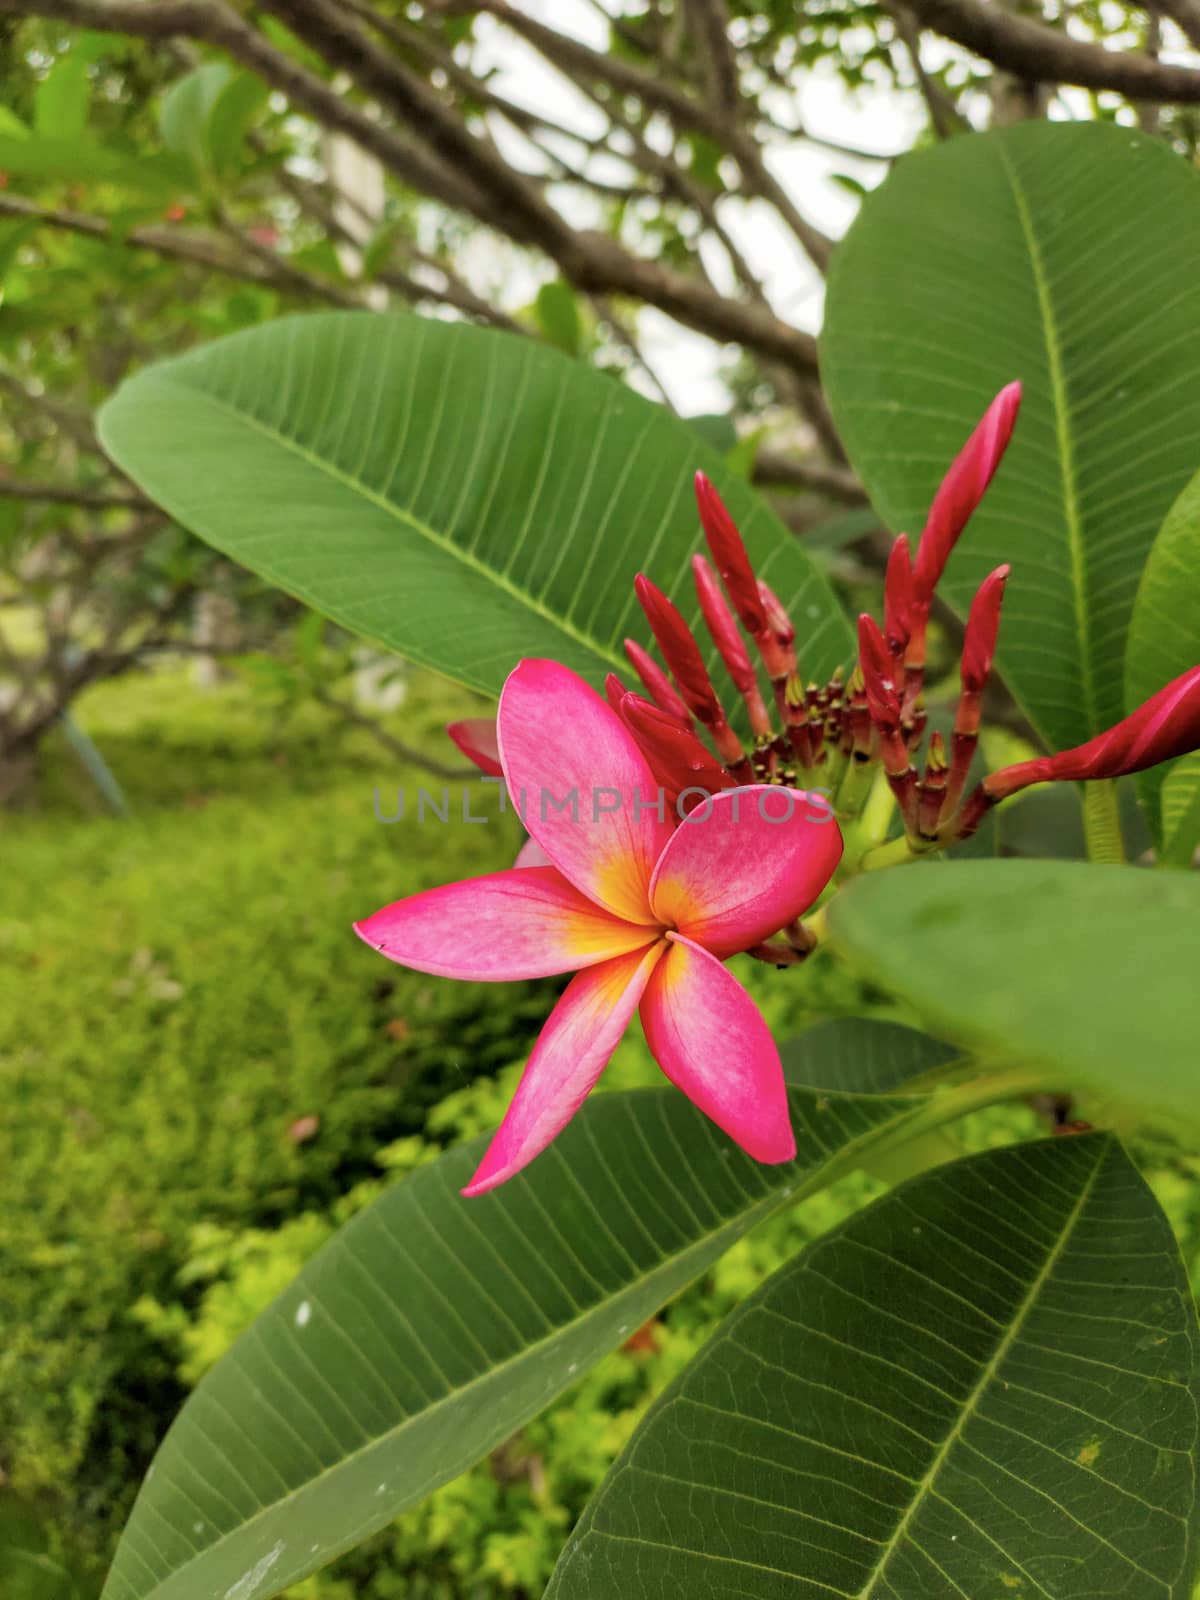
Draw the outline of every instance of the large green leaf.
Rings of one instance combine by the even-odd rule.
[[[463,1201],[458,1192],[480,1158],[482,1140],[456,1151],[400,1182],[337,1235],[196,1389],[160,1450],[130,1518],[104,1593],[107,1600],[263,1600],[371,1533],[507,1437],[768,1213],[843,1171],[890,1137],[902,1138],[919,1126],[925,1103],[790,1092],[798,1159],[783,1166],[761,1166],[746,1157],[673,1090],[594,1096],[545,1156],[494,1194]]]
[[[1200,663],[1200,470],[1172,506],[1153,545],[1138,589],[1130,631],[1126,677],[1128,709],[1132,710],[1180,674]],[[1200,768],[1194,758],[1185,767],[1183,762],[1157,768],[1139,776],[1139,787],[1155,837],[1168,850],[1190,859],[1191,851],[1200,840],[1200,826],[1191,814],[1193,804],[1200,805]],[[1177,774],[1171,786],[1171,816],[1167,816],[1164,786],[1169,773]]]
[[[785,1596],[874,1600],[1093,1600],[1111,1596],[1187,1600],[1196,1470],[1195,1311],[1171,1228],[1140,1176],[1111,1135],[1092,1135],[988,1152],[915,1179],[810,1246],[743,1304],[653,1408],[593,1499],[555,1572],[545,1600],[782,1600]]]
[[[550,655],[599,683],[609,669],[624,666],[621,638],[644,631],[631,587],[641,569],[669,590],[693,620],[699,617],[688,563],[699,536],[690,478],[698,467],[709,473],[728,500],[762,573],[795,609],[806,671],[823,673],[849,654],[850,632],[824,579],[764,503],[683,423],[606,377],[536,343],[493,331],[407,316],[335,313],[284,320],[248,331],[144,372],[125,385],[101,412],[100,434],[117,462],[179,521],[244,564],[343,624],[468,684],[495,693],[520,656]]]
[[[1092,1085],[1175,1127],[1182,1119],[1200,1128],[1200,1080],[1196,1077],[1200,1014],[1197,956],[1200,949],[1200,877],[1074,862],[1011,860],[924,864],[863,876],[829,906],[833,940],[871,977],[915,1006],[934,1031],[991,1058],[1045,1069],[1048,1090]]]
[[[1200,462],[1200,175],[1158,142],[1116,125],[1032,123],[957,139],[906,157],[864,206],[833,262],[821,359],[829,398],[844,443],[883,518],[895,529],[918,533],[938,480],[990,398],[1006,382],[1020,377],[1026,394],[1011,451],[950,564],[944,592],[961,611],[988,569],[1012,562],[999,651],[1000,668],[1051,745],[1068,748],[1122,716],[1124,647],[1140,571],[1165,513]]]
[[[805,1033],[782,1043],[780,1049],[788,1084],[812,1088],[827,1088],[851,1093],[890,1094],[910,1091],[930,1074],[937,1074],[963,1058],[960,1050],[908,1027],[888,1021],[863,1018],[843,1018],[819,1024]]]

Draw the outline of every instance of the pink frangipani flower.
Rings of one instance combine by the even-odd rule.
[[[549,660],[525,660],[508,676],[497,715],[500,757],[510,796],[551,865],[509,870],[420,893],[387,907],[355,926],[365,942],[402,965],[442,976],[501,981],[576,972],[544,1026],[507,1114],[464,1195],[477,1195],[507,1180],[547,1147],[591,1091],[635,1011],[639,1011],[650,1049],[667,1077],[756,1160],[779,1163],[795,1156],[779,1053],[756,1006],[722,963],[789,924],[815,901],[842,856],[842,836],[823,797],[762,785],[721,791],[682,822],[667,809],[645,756],[619,716],[573,672]]]

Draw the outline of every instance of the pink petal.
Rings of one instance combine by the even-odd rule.
[[[654,865],[673,828],[664,796],[661,821],[658,814],[659,787],[637,743],[611,708],[574,672],[550,660],[525,660],[510,674],[501,697],[498,721],[500,751],[508,788],[528,830],[563,874],[593,900],[633,922],[649,922],[648,888]]]
[[[672,933],[669,953],[654,969],[641,1002],[640,1013],[649,1047],[668,1079],[750,1155],[765,1164],[792,1160],[796,1154],[781,1063],[773,1038],[751,998],[721,963],[693,942]]]
[[[540,845],[533,838],[527,838],[521,847],[514,861],[514,867],[520,868],[553,866],[551,860]]]
[[[476,765],[486,776],[502,776],[502,768],[500,763],[495,719],[491,718],[467,719],[447,725],[446,733],[462,753]]]
[[[583,896],[553,867],[516,868],[426,891],[393,903],[354,926],[364,941],[397,963],[434,975],[488,981],[501,981],[544,976],[591,966],[645,945],[659,930],[621,921]]]
[[[812,904],[830,878],[842,854],[843,840],[826,797],[762,784],[718,793],[681,822],[664,849],[651,881],[651,901],[656,918],[720,957],[747,950],[792,921]]]
[[[665,942],[659,941],[575,976],[547,1020],[504,1119],[464,1195],[473,1196],[497,1186],[525,1166],[549,1144],[572,1117],[601,1074],[642,997],[648,978],[666,951]]]

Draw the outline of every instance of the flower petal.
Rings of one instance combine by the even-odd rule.
[[[654,967],[639,1009],[649,1047],[667,1078],[750,1155],[765,1164],[791,1160],[796,1152],[781,1062],[773,1038],[750,996],[718,960],[690,940],[671,934],[669,953]]]
[[[721,958],[749,948],[785,926],[811,905],[830,878],[842,854],[843,841],[828,801],[823,795],[756,784],[720,793],[691,813],[674,832],[657,864],[650,888],[654,916]]]
[[[510,794],[529,831],[564,875],[590,898],[634,922],[649,922],[648,891],[651,872],[673,828],[664,798],[661,821],[658,812],[659,787],[637,743],[610,707],[574,672],[550,660],[525,660],[510,674],[501,697],[498,723],[501,758]]]
[[[645,945],[659,930],[649,926],[635,926],[616,918],[583,896],[554,867],[521,867],[429,890],[389,905],[354,926],[364,941],[397,963],[435,975],[491,982],[546,976],[593,965]]]
[[[567,987],[544,1026],[505,1117],[471,1183],[461,1192],[470,1197],[506,1181],[540,1153],[566,1125],[596,1082],[623,1033],[666,946],[662,940],[578,974]]]
[[[514,867],[522,868],[533,867],[545,867],[553,865],[546,853],[534,839],[528,837],[521,847],[514,861]]]
[[[460,751],[487,776],[502,776],[502,769],[500,765],[495,718],[472,718],[448,724],[445,731]]]

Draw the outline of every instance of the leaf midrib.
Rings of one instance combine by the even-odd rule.
[[[871,1600],[873,1589],[903,1540],[916,1513],[925,1501],[969,1421],[973,1419],[977,1406],[1021,1332],[1047,1281],[1059,1262],[1107,1158],[1109,1148],[1105,1145],[1101,1149],[1096,1163],[1068,1217],[1063,1224],[1059,1236],[1032,1282],[1029,1289],[963,1405],[956,1420],[938,1448],[928,1470],[919,1483],[907,1509],[854,1600]]]
[[[503,592],[585,650],[616,669],[624,664],[611,649],[547,606],[544,602],[509,579],[502,570],[486,564],[452,539],[440,534],[416,515],[292,437],[276,429],[253,414],[225,400],[204,385],[184,382],[175,376],[156,374],[156,380],[165,387],[181,388],[190,396],[199,396],[213,408],[258,432],[261,436],[362,498]]]
[[[1068,550],[1071,564],[1072,596],[1079,647],[1079,657],[1085,713],[1090,734],[1098,731],[1092,652],[1091,626],[1087,603],[1087,573],[1068,395],[1059,332],[1048,279],[1028,200],[1019,182],[1019,174],[1002,141],[997,141],[996,150],[1012,190],[1016,213],[1028,249],[1032,277],[1044,328],[1047,362],[1058,447]]]

